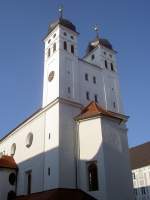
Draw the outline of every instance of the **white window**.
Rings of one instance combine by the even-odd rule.
[[[16,151],[16,144],[14,142],[11,147],[11,156],[14,156]]]
[[[88,182],[88,190],[91,191],[97,191],[98,189],[98,173],[97,164],[94,160],[93,162],[88,162],[87,165]]]
[[[26,142],[26,147],[28,147],[28,148],[32,145],[33,141],[33,135],[34,134],[30,133],[27,135]]]
[[[48,50],[47,57],[50,57],[51,52],[50,49],[50,47]]]

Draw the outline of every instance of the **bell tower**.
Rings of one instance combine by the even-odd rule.
[[[45,47],[44,54],[44,69],[43,92],[43,100],[42,107],[44,107],[57,98],[60,97],[67,99],[70,99],[74,100],[77,96],[77,90],[75,84],[75,79],[77,78],[77,74],[75,70],[75,66],[77,65],[77,38],[78,34],[76,30],[76,28],[70,21],[63,18],[63,10],[62,8],[59,9],[60,15],[60,16],[58,20],[50,24],[50,25],[48,29],[48,33],[44,40]]]

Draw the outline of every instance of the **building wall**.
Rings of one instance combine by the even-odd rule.
[[[103,144],[102,146],[103,141],[102,136],[101,121],[100,117],[96,119],[91,119],[82,121],[78,123],[78,137],[77,135],[78,143],[78,187],[93,196],[97,199],[99,200],[101,199],[106,200],[105,194],[106,195],[105,191],[106,187],[105,182],[104,159],[103,154],[104,156],[103,148]],[[90,161],[96,161],[98,168],[98,178],[99,190],[97,191],[89,191],[88,180],[88,175],[87,168],[88,162],[92,162]]]
[[[16,190],[16,184],[12,185],[9,183],[9,176],[11,173],[15,173],[16,175],[16,171],[11,169],[12,170],[8,169],[2,169],[1,167],[0,172],[0,199],[3,200],[7,200],[7,198],[8,192],[13,191],[15,192]]]
[[[150,198],[150,165],[148,166],[142,167],[137,169],[133,169],[132,172],[133,183],[134,189],[134,196],[136,200],[149,200]]]
[[[107,200],[117,199],[117,200],[121,199],[122,200],[132,200],[133,198],[133,190],[131,172],[130,164],[129,159],[128,145],[127,136],[127,130],[124,124],[119,124],[121,123],[117,120],[113,120],[108,118],[102,118],[102,133],[103,141],[104,163],[105,172],[106,186],[106,190]]]
[[[45,124],[44,128],[45,130],[45,134],[42,136],[45,138],[44,147],[44,186],[44,190],[47,190],[59,187],[59,164],[60,166],[59,157],[59,149],[60,141],[59,143],[60,138],[59,131],[59,122],[60,124],[59,115],[59,102],[52,107],[46,111],[45,116]],[[50,175],[48,171],[48,170],[50,170]]]
[[[76,105],[65,104],[64,102],[60,103],[60,111],[59,109],[60,117],[60,162],[59,168],[60,166],[60,173],[59,171],[60,177],[60,187],[71,188],[75,188],[76,186],[76,160],[75,156],[76,140],[76,124],[74,120],[74,117],[78,115],[80,112],[80,107]]]
[[[116,52],[102,46],[99,46],[96,48],[85,57],[84,56],[84,60],[91,64],[90,70],[85,72],[89,72],[89,74],[92,69],[96,73],[94,65],[96,65],[98,70],[97,71],[97,80],[98,78],[97,84],[91,89],[95,89],[93,88],[98,85],[97,89],[99,89],[103,90],[103,93],[99,92],[98,93],[99,99],[100,97],[100,101],[99,103],[103,105],[102,97],[103,99],[104,97],[105,103],[104,105],[107,110],[115,111],[113,112],[123,113],[123,107],[121,97],[119,82],[117,71]],[[107,68],[105,65],[105,61],[107,61]],[[113,65],[113,69],[112,71],[111,64]],[[92,57],[94,54],[94,59],[92,59]],[[98,80],[100,79],[101,79],[102,83]],[[92,79],[92,76],[89,77]],[[89,85],[92,86],[92,84]],[[92,97],[93,99],[93,94]]]
[[[44,67],[43,86],[43,98],[42,107],[44,107],[54,100],[59,96],[59,47],[60,49],[59,40],[59,28],[57,27],[53,32],[46,37],[44,41],[45,45],[44,54]],[[54,71],[54,77],[52,81],[49,81],[48,79],[50,72],[51,72]],[[53,52],[53,46],[55,42],[56,44],[56,50],[57,51]],[[50,47],[50,56],[48,56],[48,50]],[[56,35],[55,37],[53,36]]]
[[[18,179],[17,194],[21,195],[26,193],[25,180],[25,172],[31,170],[33,175],[32,180],[33,181],[32,188],[32,192],[42,191],[43,189],[43,160],[44,136],[43,138],[44,132],[44,114],[40,115],[34,119],[29,120],[28,122],[23,124],[23,126],[22,126],[17,129],[0,143],[0,152],[1,152],[5,151],[5,155],[11,155],[11,147],[14,142],[16,145],[16,151],[14,157],[15,160],[18,165],[19,169],[18,174]],[[27,136],[30,132],[33,133],[33,142],[30,148],[27,148],[26,145]]]
[[[31,193],[38,192],[48,189],[58,187],[59,183],[59,161],[58,163],[59,157],[59,152],[58,148],[59,144],[59,106],[57,103],[51,107],[43,112],[39,113],[35,116],[26,122],[12,133],[0,143],[0,153],[5,151],[5,155],[11,155],[11,147],[14,142],[16,145],[16,151],[14,157],[19,169],[18,173],[18,177],[17,194],[20,195],[27,193],[27,188],[25,178],[26,180],[26,172],[31,171],[32,173],[32,186]],[[26,148],[26,142],[27,136],[31,131],[33,134],[33,142],[30,148]],[[48,174],[48,166],[51,170],[50,177]],[[49,133],[51,134],[49,140]]]

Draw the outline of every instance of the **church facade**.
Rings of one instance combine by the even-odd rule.
[[[108,40],[97,37],[89,43],[86,54],[82,59],[78,57],[77,47],[78,33],[75,26],[68,20],[61,17],[49,26],[47,35],[44,40],[45,47],[44,62],[43,93],[43,99],[42,108],[40,109],[0,140],[0,151],[1,155],[0,162],[0,200],[13,199],[16,194],[18,200],[25,197],[23,196],[29,195],[51,191],[56,189],[79,190],[83,192],[87,195],[86,199],[111,200],[132,200],[132,182],[128,151],[127,131],[126,124],[128,117],[124,115],[120,93],[119,81],[117,72],[116,53],[111,44]]]

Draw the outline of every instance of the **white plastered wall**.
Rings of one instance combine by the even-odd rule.
[[[16,171],[12,169],[10,169],[0,168],[0,200],[7,200],[8,192],[13,191],[15,192],[16,188],[16,184],[12,185],[9,183],[9,176],[11,173],[15,173],[16,175]]]
[[[105,200],[105,178],[103,154],[104,154],[103,150],[102,139],[101,120],[100,118],[95,118],[87,120],[81,121],[78,124],[78,145],[79,143],[78,152],[78,182],[79,188],[83,190],[93,196],[98,200],[103,199]],[[98,176],[99,190],[97,191],[89,191],[88,184],[87,163],[90,161],[95,161],[97,162],[98,170]]]

